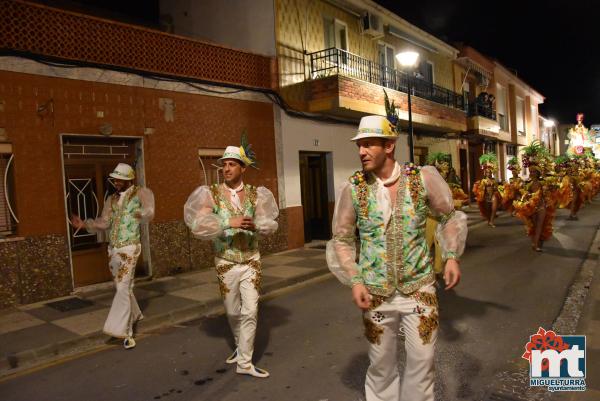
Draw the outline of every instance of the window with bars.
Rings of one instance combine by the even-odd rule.
[[[15,186],[14,173],[14,158],[12,152],[12,146],[8,144],[0,144],[0,236],[15,234],[18,222],[16,213],[14,191]]]
[[[208,149],[199,149],[198,153],[199,163],[200,165],[201,185],[211,185],[214,183],[219,183],[223,182],[222,172],[218,159],[223,156],[224,149]]]

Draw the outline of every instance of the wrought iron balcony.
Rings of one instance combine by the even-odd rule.
[[[443,105],[465,111],[466,102],[462,95],[419,78],[410,76],[406,73],[369,60],[338,48],[330,48],[308,54],[310,61],[310,75],[312,79],[316,79],[336,75],[343,75],[402,92],[407,93],[410,79],[411,95],[419,97]]]
[[[495,109],[489,105],[483,104],[477,102],[469,103],[468,112],[468,117],[479,116],[484,117],[492,120],[497,121],[497,115]]]

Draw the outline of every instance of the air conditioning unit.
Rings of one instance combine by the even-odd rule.
[[[369,36],[374,39],[383,37],[384,35],[383,24],[380,17],[376,15],[369,12],[365,12],[362,16],[362,34]]]

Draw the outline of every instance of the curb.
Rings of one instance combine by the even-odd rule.
[[[107,343],[107,336],[101,330],[84,336],[50,344],[44,346],[10,355],[0,361],[0,382],[31,371],[38,370],[63,360],[72,359],[105,349],[119,346],[119,343]],[[145,318],[137,324],[136,335],[143,338],[154,331],[205,317],[219,315],[225,313],[220,296],[201,304],[195,304],[165,313]],[[261,301],[269,300],[307,286],[324,281],[332,277],[328,269],[319,269],[296,277],[285,279],[263,286],[260,297]]]

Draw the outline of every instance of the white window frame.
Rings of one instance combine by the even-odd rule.
[[[515,102],[516,116],[516,122],[517,127],[516,127],[518,135],[525,136],[526,134],[526,122],[525,101],[522,97],[516,96]],[[519,127],[519,114],[521,114],[521,121],[522,125]],[[520,106],[521,103],[521,108]]]
[[[379,46],[384,46],[385,50],[387,51],[388,48],[392,49],[392,53],[394,54],[394,57],[392,57],[392,61],[393,65],[391,66],[385,65],[386,67],[396,69],[396,61],[395,57],[396,51],[394,46],[384,41],[378,41],[378,52],[379,50]],[[387,62],[387,52],[386,54],[386,64]]]
[[[326,20],[333,23],[334,47],[342,50],[349,51],[348,30],[348,25],[343,21],[331,16],[323,14],[322,17],[323,24],[324,24]],[[346,49],[339,46],[341,45],[338,41],[337,30],[338,32],[338,26],[343,26],[345,34]],[[323,25],[324,32],[323,39],[325,40],[326,35],[325,32],[325,25]],[[323,44],[327,47],[330,44],[325,43]]]
[[[429,60],[426,60],[426,64],[427,63],[431,65],[431,83],[434,84],[435,84],[436,81],[435,76],[435,63]]]
[[[200,166],[202,177],[204,180],[204,184],[208,185],[209,183],[207,171],[209,166],[205,165],[206,159],[219,158],[223,155],[225,149],[202,148],[198,148],[198,159]],[[219,185],[221,181],[222,167],[217,166],[217,182]]]

